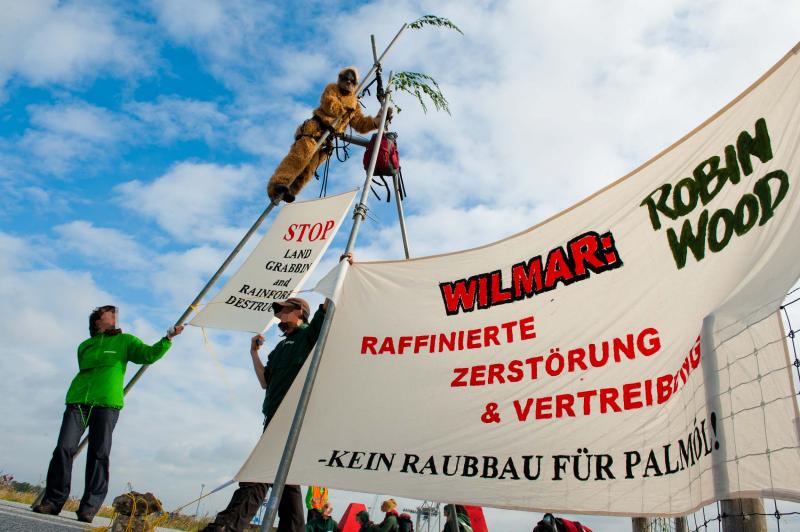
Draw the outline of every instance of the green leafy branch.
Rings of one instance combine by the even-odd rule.
[[[427,113],[427,108],[423,95],[427,96],[430,99],[436,110],[443,110],[450,114],[449,105],[447,101],[434,78],[426,74],[407,71],[403,71],[393,75],[389,84],[399,91],[405,92],[417,98],[422,107],[424,112]],[[392,100],[399,113],[402,109]]]
[[[420,29],[427,25],[437,27],[442,27],[452,29],[463,35],[463,32],[451,21],[445,18],[432,15],[426,15],[413,22],[408,24],[409,29]]]
[[[408,71],[403,71],[393,75],[388,84],[398,91],[408,93],[417,99],[426,114],[428,109],[424,97],[428,98],[436,110],[442,110],[450,114],[449,104],[435,79],[426,74]],[[426,15],[407,25],[411,29],[420,29],[429,26],[452,29],[463,35],[462,31],[449,19],[432,15]],[[392,96],[393,92],[389,92],[389,96],[399,113],[401,109],[394,101]]]

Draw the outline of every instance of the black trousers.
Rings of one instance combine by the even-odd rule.
[[[204,530],[210,531],[241,532],[247,527],[265,499],[269,484],[259,483],[248,483],[242,482],[234,493],[226,509],[218,513],[213,523],[209,524]],[[305,525],[303,514],[304,506],[300,488],[296,485],[285,485],[278,509],[279,524],[276,532],[305,532]]]
[[[84,405],[67,405],[63,417],[56,447],[49,465],[43,502],[51,503],[58,511],[64,506],[70,492],[73,458],[78,446],[80,439],[88,426],[89,434],[84,493],[77,512],[93,516],[100,508],[107,494],[108,488],[112,434],[119,415],[119,409]]]

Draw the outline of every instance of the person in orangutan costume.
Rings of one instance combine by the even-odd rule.
[[[274,204],[282,199],[290,204],[314,174],[317,169],[331,154],[322,148],[315,152],[316,143],[327,129],[336,134],[342,134],[348,125],[360,133],[367,133],[378,128],[379,116],[371,117],[362,115],[355,89],[358,83],[358,70],[354,67],[347,67],[339,72],[338,81],[327,85],[320,98],[320,106],[314,110],[312,117],[299,126],[295,133],[295,141],[290,150],[278,166],[267,185],[267,194]],[[391,106],[388,110],[387,121],[393,116]],[[336,119],[341,120],[334,126]]]

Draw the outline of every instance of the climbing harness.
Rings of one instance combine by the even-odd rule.
[[[323,167],[323,174],[321,180],[321,188],[319,198],[326,197],[331,157],[334,152],[339,162],[344,162],[350,157],[349,150],[351,143],[344,139],[344,135],[332,134],[328,138],[326,144],[319,150],[327,153],[327,157]],[[315,178],[320,181],[320,176],[315,170]],[[352,137],[352,126],[349,133]]]

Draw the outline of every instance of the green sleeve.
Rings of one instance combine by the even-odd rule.
[[[312,488],[310,485],[307,490],[305,501],[307,509],[312,509]]]
[[[151,346],[145,344],[135,336],[129,335],[129,342],[127,348],[127,360],[139,364],[152,364],[164,356],[172,344],[165,336]]]

